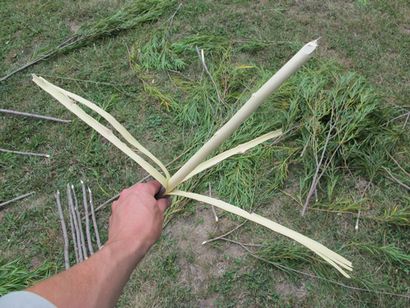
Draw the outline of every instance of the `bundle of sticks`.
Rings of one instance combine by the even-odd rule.
[[[70,266],[70,249],[74,249],[75,262],[79,263],[85,260],[94,253],[93,241],[91,229],[94,231],[94,236],[97,248],[98,251],[102,247],[95,214],[93,198],[92,192],[90,188],[86,187],[85,183],[81,180],[82,200],[82,210],[80,207],[75,190],[74,185],[67,184],[67,205],[64,210],[61,203],[61,195],[59,190],[55,194],[56,203],[61,225],[62,232],[64,243],[64,263],[67,270]],[[69,228],[67,226],[65,217],[67,217]],[[92,223],[92,228],[91,227],[90,216]],[[83,221],[86,223],[84,227]]]

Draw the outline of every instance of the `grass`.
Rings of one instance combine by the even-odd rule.
[[[30,82],[29,73],[34,72],[65,88],[97,103],[112,114],[165,163],[184,152],[183,156],[170,168],[174,171],[278,68],[307,41],[320,35],[322,39],[318,55],[282,87],[222,146],[223,150],[279,127],[289,131],[280,143],[262,145],[240,157],[234,157],[189,183],[189,190],[206,193],[210,182],[213,195],[248,210],[253,210],[322,242],[353,261],[355,269],[352,281],[342,279],[305,249],[281,237],[248,223],[228,237],[232,240],[263,245],[251,248],[256,255],[280,265],[370,291],[348,289],[325,280],[282,270],[243,253],[234,258],[234,243],[216,242],[204,249],[181,246],[174,228],[194,218],[201,205],[175,200],[167,216],[166,234],[134,274],[119,303],[120,307],[140,305],[173,306],[179,305],[260,306],[389,306],[406,307],[409,300],[379,292],[408,294],[409,251],[407,246],[410,211],[408,192],[388,176],[388,170],[402,182],[409,184],[406,174],[410,169],[408,127],[405,117],[394,119],[408,111],[408,43],[406,39],[409,11],[402,1],[303,2],[187,1],[179,9],[176,1],[90,1],[76,5],[53,1],[9,2],[0,8],[3,44],[0,48],[0,71],[6,73],[42,54],[49,52],[68,37],[79,36],[88,40],[0,83],[0,103],[6,108],[70,118],[66,112]],[[67,125],[2,116],[0,142],[4,148],[50,153],[52,158],[46,159],[0,154],[0,201],[35,189],[35,197],[15,204],[0,213],[0,260],[2,277],[16,277],[25,283],[15,285],[15,290],[47,276],[54,263],[63,268],[62,241],[52,196],[54,191],[85,178],[93,190],[97,204],[145,176],[135,165],[77,120]],[[204,239],[190,238],[192,244],[229,231],[239,220],[223,213],[215,230],[201,229],[213,223],[201,217],[188,226]],[[322,152],[323,158],[316,194],[310,200],[306,216],[301,217],[300,212],[306,201]],[[98,218],[105,239],[109,207]],[[205,61],[214,83],[201,65],[196,48],[204,49]],[[200,282],[185,277],[197,277],[202,270],[211,273]],[[200,262],[199,252],[220,257]],[[360,211],[359,230],[354,229]],[[219,274],[218,264],[225,265]]]
[[[44,263],[38,266],[35,270],[31,270],[27,268],[22,261],[17,259],[6,263],[3,260],[0,264],[0,296],[1,296],[13,291],[18,291],[29,286],[33,283],[50,275],[55,272],[55,267],[48,263]]]

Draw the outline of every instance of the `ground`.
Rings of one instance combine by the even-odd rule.
[[[10,281],[10,286],[0,283],[0,291],[22,288],[63,268],[62,240],[53,194],[70,182],[79,188],[81,178],[93,189],[96,205],[147,175],[139,167],[34,85],[29,75],[34,73],[97,103],[114,116],[143,144],[166,164],[179,157],[170,167],[173,172],[249,97],[251,93],[305,43],[320,36],[320,48],[309,64],[266,102],[258,113],[246,123],[225,148],[246,141],[270,130],[297,126],[296,131],[278,144],[266,144],[240,158],[234,158],[186,185],[186,189],[208,195],[210,186],[214,196],[256,212],[319,241],[351,260],[355,266],[351,279],[346,279],[301,246],[249,222],[223,238],[203,245],[203,241],[226,233],[242,223],[241,219],[218,211],[219,221],[215,222],[212,210],[203,204],[175,199],[168,213],[163,236],[134,273],[118,303],[118,307],[175,306],[225,307],[254,306],[358,306],[406,307],[409,303],[409,247],[410,201],[407,188],[390,177],[386,169],[403,184],[409,186],[410,148],[406,115],[409,111],[410,8],[406,1],[180,1],[157,0],[147,1],[148,5],[165,4],[156,17],[135,23],[129,30],[121,28],[129,15],[117,15],[133,1],[114,0],[60,1],[1,1],[0,8],[0,71],[3,75],[49,51],[72,35],[89,35],[86,40],[0,82],[0,105],[4,108],[49,115],[74,120],[68,125],[0,115],[0,148],[51,154],[51,159],[0,153],[0,202],[34,190],[35,195],[0,210],[0,281]],[[294,106],[294,101],[316,107],[314,101],[328,103],[331,97],[340,98],[346,93],[358,98],[367,122],[357,119],[361,133],[340,143],[342,149],[325,174],[306,216],[299,215],[312,179],[315,151],[309,146],[311,132],[333,120],[327,115],[314,122],[316,113]],[[201,66],[194,45],[204,49],[207,62],[224,102],[219,102],[214,86]],[[108,206],[97,213],[102,237],[107,237]],[[353,73],[353,82],[342,83]],[[360,210],[359,229],[354,230]]]

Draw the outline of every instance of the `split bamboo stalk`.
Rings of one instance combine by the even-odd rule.
[[[95,214],[93,198],[92,192],[90,188],[88,186],[89,198],[90,208],[91,216],[93,224],[94,231],[97,243],[98,249],[100,249],[102,245],[101,246],[101,242],[98,227]]]
[[[69,123],[72,121],[70,120],[60,119],[58,118],[36,114],[24,112],[17,111],[13,110],[5,109],[0,109],[0,113],[4,113],[14,115],[27,117],[39,119],[44,120],[52,121],[62,123]]]
[[[236,131],[241,124],[255,111],[270,94],[274,91],[301,66],[313,55],[313,53],[317,46],[317,40],[313,40],[305,45],[275,74],[256,92],[251,95],[251,97],[229,121],[216,132],[197,152],[171,177],[168,183],[167,192],[173,191],[176,186],[203,161],[212,152]]]
[[[54,97],[63,105],[137,163],[166,188],[165,194],[179,196],[210,204],[259,224],[288,237],[302,244],[314,252],[335,268],[346,277],[350,277],[344,270],[352,271],[352,264],[348,260],[317,242],[297,232],[256,214],[247,212],[240,208],[226,202],[206,196],[193,193],[175,190],[178,185],[191,176],[212,166],[233,155],[241,153],[241,147],[248,149],[261,143],[261,139],[267,136],[261,136],[238,147],[224,152],[202,163],[206,157],[231,135],[258,107],[262,101],[304,63],[310,58],[317,45],[317,40],[307,44],[267,82],[258,91],[254,93],[245,105],[220,129],[214,135],[179,171],[170,178],[163,175],[136,153],[129,146],[114,135],[112,131],[85,112],[73,100],[85,105],[100,115],[112,125],[129,144],[141,151],[136,144],[129,137],[129,133],[111,116],[94,104],[76,95],[55,86],[44,79],[33,75],[33,81],[44,90]]]
[[[71,214],[73,218],[74,228],[75,226],[76,241],[76,245],[78,249],[78,254],[79,262],[83,262],[84,258],[82,247],[80,232],[77,217],[74,206],[74,202],[73,195],[71,189],[70,184],[67,184],[67,193]]]
[[[88,207],[87,194],[85,185],[84,181],[81,180],[82,193],[83,199],[83,203],[85,219],[86,229],[86,235],[89,253],[90,255],[94,254],[94,250],[93,250],[91,238],[90,225]]]
[[[87,250],[86,246],[85,239],[84,231],[82,225],[82,221],[80,217],[80,213],[79,208],[78,201],[74,187],[74,185],[71,185],[71,189],[74,202],[75,216],[76,214],[75,218],[77,219],[80,236],[80,240],[81,246],[80,246],[82,250],[84,259],[86,260],[88,257]]]
[[[69,242],[67,232],[66,223],[65,225],[64,215],[61,204],[60,194],[59,190],[55,195],[56,203],[60,220],[62,231],[64,243],[64,257],[65,269],[68,269],[70,266],[69,259],[69,255],[68,251],[69,247]]]

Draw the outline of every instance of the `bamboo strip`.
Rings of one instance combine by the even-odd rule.
[[[126,144],[113,134],[113,132],[90,116],[86,113],[68,97],[43,79],[33,75],[33,81],[45,91],[55,98],[68,109],[76,115],[83,121],[95,130],[128,156],[136,162],[145,170],[150,174],[157,180],[165,187],[167,187],[167,181],[165,177],[157,171],[157,170],[141,157],[130,149]]]
[[[264,142],[274,138],[280,137],[282,134],[282,130],[275,130],[275,131],[265,134],[252,140],[237,146],[236,147],[219,154],[208,160],[199,164],[196,168],[181,181],[181,183],[184,182],[199,173],[205,170],[210,168],[228,158],[234,155],[241,154],[245,153],[248,150]]]
[[[212,205],[220,208],[226,211],[250,220],[288,237],[298,242],[313,251],[334,267],[347,278],[351,278],[341,267],[350,271],[352,270],[352,265],[350,261],[332,251],[323,245],[295,231],[254,213],[250,213],[238,207],[220,200],[206,196],[194,193],[176,190],[169,194],[172,195],[181,196]]]
[[[115,130],[131,145],[137,149],[148,157],[159,166],[166,176],[167,178],[171,178],[169,172],[164,164],[158,159],[147,149],[143,146],[127,131],[125,127],[121,124],[110,114],[95,104],[88,100],[87,100],[80,96],[65,90],[55,85],[40,77],[42,80],[52,87],[60,91],[65,95],[89,108],[103,117],[106,121],[110,123]]]

